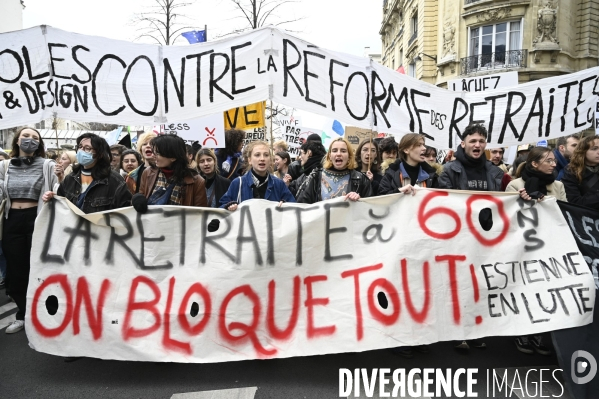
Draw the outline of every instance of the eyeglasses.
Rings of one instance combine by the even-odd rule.
[[[557,162],[556,159],[552,158],[550,159],[545,159],[543,162],[550,164],[555,164],[556,166]]]
[[[93,148],[89,146],[84,146],[86,147],[79,146],[78,149],[83,151],[87,153],[91,153],[93,152]]]

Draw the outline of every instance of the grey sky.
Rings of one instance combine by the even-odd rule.
[[[302,0],[296,4],[281,8],[280,18],[304,16],[304,20],[281,27],[298,32],[294,34],[319,46],[333,50],[363,56],[364,47],[371,47],[371,52],[379,52],[381,47],[379,32],[382,15],[382,5],[380,1],[364,0]],[[73,32],[131,41],[137,36],[134,28],[128,24],[134,13],[143,10],[144,5],[152,4],[153,0],[104,0],[100,1],[62,0],[27,0],[24,12],[24,28],[45,24]],[[202,28],[208,24],[209,40],[217,35],[227,33],[244,23],[243,19],[233,19],[236,14],[230,0],[197,0],[195,4],[183,9],[191,19],[190,24]],[[181,41],[182,46],[187,42]]]

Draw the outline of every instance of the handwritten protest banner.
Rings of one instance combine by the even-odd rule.
[[[288,152],[291,157],[296,157],[300,155],[301,146],[307,139],[311,134],[316,134],[320,137],[323,129],[318,129],[305,127],[301,126],[294,126],[291,124],[287,124],[284,128],[282,134],[283,140],[287,143],[288,147]]]
[[[366,58],[339,53],[318,47],[274,27],[268,27],[230,38],[188,46],[160,46],[132,43],[71,33],[45,26],[0,35],[0,91],[3,95],[0,105],[0,129],[36,122],[53,116],[81,121],[100,121],[125,125],[146,125],[178,123],[268,99],[287,106],[315,113],[341,121],[348,125],[395,134],[420,133],[428,138],[427,144],[439,148],[452,148],[468,124],[475,122],[486,123],[489,132],[488,143],[506,146],[549,139],[579,132],[593,126],[594,112],[599,92],[599,66],[575,73],[529,82],[516,87],[483,92],[452,92],[398,73]]]
[[[173,123],[166,125],[161,125],[160,134],[174,134],[184,139],[188,144],[192,144],[196,141],[204,147],[209,148],[225,148],[225,129],[223,119],[220,114],[213,115],[181,123]]]
[[[138,214],[131,208],[85,216],[62,198],[46,205],[36,220],[29,286],[26,326],[29,342],[36,350],[62,356],[86,356],[110,359],[151,361],[210,362],[311,355],[433,343],[442,340],[472,339],[490,335],[525,335],[591,323],[595,294],[593,278],[554,199],[537,204],[523,203],[517,195],[452,192],[424,189],[415,196],[391,195],[350,203],[339,199],[315,204],[277,204],[261,200],[245,201],[237,211],[167,206],[150,208],[148,214]],[[220,220],[219,230],[209,233],[206,227],[214,219]]]

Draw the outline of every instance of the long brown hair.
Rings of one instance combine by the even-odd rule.
[[[409,150],[414,147],[419,145],[422,141],[423,145],[425,143],[425,139],[423,135],[412,133],[403,136],[400,141],[399,145],[398,154],[398,158],[402,161],[406,161],[407,156],[403,150]]]
[[[33,156],[45,158],[46,156],[45,146],[40,132],[34,128],[30,127],[24,127],[19,129],[13,138],[12,144],[11,157],[14,158],[18,158],[20,153],[20,149],[18,144],[18,140],[22,131],[28,129],[32,130],[38,134],[39,138],[39,144],[38,149],[34,152]]]
[[[551,148],[545,147],[541,147],[537,146],[532,149],[529,153],[527,157],[526,162],[522,162],[518,167],[515,174],[515,178],[520,178],[525,165],[529,164],[532,168],[532,162],[542,163],[548,155],[548,154],[552,152]]]
[[[595,140],[599,140],[599,134],[594,136],[589,136],[582,139],[580,141],[576,147],[571,157],[569,165],[567,167],[568,170],[575,175],[579,183],[582,183],[582,180],[586,164],[586,153],[593,145]]]
[[[356,150],[355,158],[357,165],[356,169],[360,171],[362,170],[362,166],[361,153],[363,147],[367,144],[371,143],[375,150],[376,155],[374,160],[371,160],[370,165],[370,171],[377,174],[380,168],[381,160],[381,156],[380,151],[378,147],[374,142],[369,139],[364,139],[359,145]]]

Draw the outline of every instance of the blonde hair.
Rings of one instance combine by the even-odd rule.
[[[273,173],[272,166],[273,168],[273,156],[270,150],[270,146],[267,142],[263,141],[252,141],[245,146],[242,152],[243,160],[245,164],[244,173],[247,173],[251,168],[251,163],[250,161],[252,153],[255,147],[261,146],[265,146],[268,150],[270,161],[270,166],[268,171],[269,175]]]
[[[76,152],[71,150],[67,150],[69,151],[63,151],[63,154],[66,154],[72,164],[76,164],[77,162]]]
[[[342,142],[345,143],[348,150],[348,162],[347,169],[356,169],[357,165],[355,158],[355,152],[351,144],[345,139],[340,137],[334,140],[330,143],[329,148],[326,155],[323,159],[323,169],[329,169],[333,168],[333,163],[330,158],[330,153],[334,144],[338,142]]]
[[[145,156],[141,150],[142,147],[150,142],[153,138],[157,137],[157,134],[153,132],[149,132],[143,134],[139,136],[136,146],[137,151],[141,154],[143,159],[145,160]]]
[[[281,147],[283,150],[283,151],[287,152],[288,150],[288,146],[287,142],[283,140],[280,140],[273,143],[273,149],[277,147]]]

